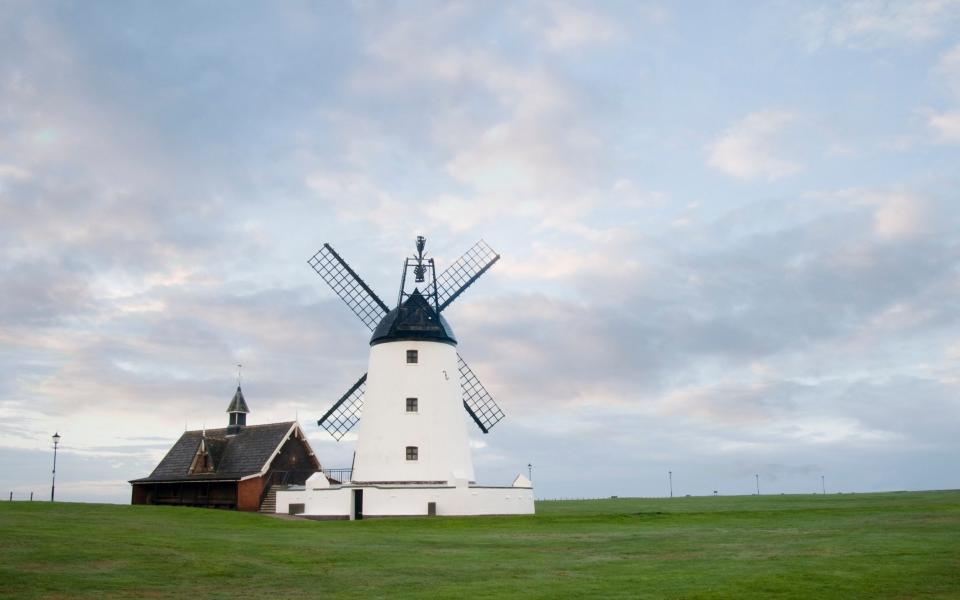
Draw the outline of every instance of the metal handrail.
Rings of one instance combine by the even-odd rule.
[[[272,488],[280,488],[286,486],[290,475],[290,471],[270,471],[268,473],[269,478],[260,495],[258,507],[262,506],[266,497]],[[280,481],[275,483],[274,480],[278,475],[280,475]]]
[[[330,479],[340,482],[349,481],[352,476],[352,467],[350,468],[337,468],[323,469],[322,472]]]

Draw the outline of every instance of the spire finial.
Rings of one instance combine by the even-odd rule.
[[[242,364],[238,363],[237,365],[238,369],[238,388],[241,387],[242,379]]]
[[[425,236],[417,236],[416,241],[417,256],[416,257],[416,265],[414,268],[415,280],[417,283],[424,282],[425,268],[423,265],[423,261],[424,257],[423,254],[425,246]]]

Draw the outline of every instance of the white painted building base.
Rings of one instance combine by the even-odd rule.
[[[277,491],[276,510],[278,514],[290,514],[290,505],[303,504],[303,511],[294,513],[305,517],[337,519],[354,519],[354,491],[362,490],[362,517],[413,516],[427,516],[429,503],[435,503],[436,515],[444,516],[535,514],[533,488],[527,479],[521,475],[512,487],[494,487],[471,485],[461,480],[460,485],[398,484],[346,484],[313,487],[310,480],[304,488]]]

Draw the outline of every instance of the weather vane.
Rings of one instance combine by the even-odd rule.
[[[425,236],[417,236],[416,241],[416,247],[417,251],[416,264],[414,268],[415,282],[420,283],[425,282],[425,272],[426,270],[423,264],[423,254],[425,246]]]

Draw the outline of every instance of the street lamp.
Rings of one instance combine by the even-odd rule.
[[[669,483],[669,497],[671,498],[673,497],[672,482],[672,471],[668,471]]]
[[[760,495],[759,480],[759,475],[755,473],[756,483],[757,494],[758,496]]]
[[[825,482],[824,475],[821,475],[822,491],[822,492],[825,496]]]
[[[532,483],[532,463],[528,463],[528,478]]]
[[[54,455],[52,475],[51,494],[51,502],[54,502],[55,486],[56,462],[57,448],[61,437],[56,431],[52,438],[54,445]]]

